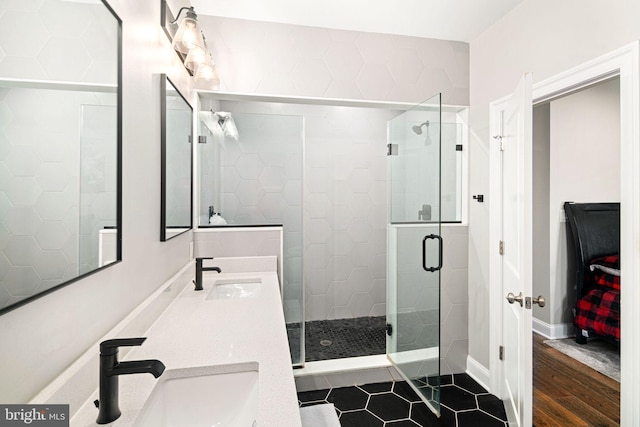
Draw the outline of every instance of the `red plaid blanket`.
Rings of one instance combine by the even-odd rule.
[[[619,269],[620,271],[619,255],[611,255],[599,258],[598,258],[591,261],[590,269],[592,272],[592,279],[594,284],[620,290],[620,276]]]
[[[582,298],[578,302],[576,306],[576,314],[574,322],[577,327],[584,330],[592,330],[598,334],[614,338],[619,341],[620,339],[620,294],[619,290],[604,288],[597,288],[591,290]]]

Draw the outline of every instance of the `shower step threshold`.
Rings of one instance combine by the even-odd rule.
[[[385,354],[378,355],[364,356],[320,361],[306,362],[303,368],[294,370],[294,377],[310,375],[337,373],[380,368],[387,368],[393,366]]]
[[[361,385],[365,384],[396,381],[403,379],[393,366],[385,354],[377,355],[346,358],[321,361],[307,362],[304,368],[294,370],[296,387],[298,392]]]

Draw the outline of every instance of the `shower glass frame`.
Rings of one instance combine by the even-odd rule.
[[[387,266],[387,357],[401,375],[435,414],[440,415],[440,327],[440,272],[443,260],[443,243],[441,235],[442,203],[441,197],[442,185],[442,117],[441,94],[437,95],[388,122],[388,178],[389,186]],[[430,123],[426,137],[417,131],[426,122]]]
[[[270,114],[239,112],[233,111],[229,113],[237,129],[237,138],[226,135],[220,123],[207,114],[216,115],[210,110],[202,109],[198,115],[198,134],[204,137],[197,150],[199,179],[197,225],[201,229],[282,227],[282,278],[282,299],[293,367],[304,366],[304,318],[303,235],[302,231],[303,213],[303,197],[302,184],[304,177],[304,117],[292,114]],[[224,219],[226,223],[209,223],[210,210]],[[247,188],[259,195],[253,202],[247,197]],[[281,177],[287,177],[287,181],[282,186]],[[299,191],[294,190],[299,181]],[[285,201],[286,206],[279,206]]]

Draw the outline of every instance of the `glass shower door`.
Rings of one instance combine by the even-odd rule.
[[[390,183],[389,198],[387,300],[387,356],[400,373],[437,415],[440,411],[440,271],[442,263],[441,205],[441,95],[439,94],[388,122],[388,162]]]

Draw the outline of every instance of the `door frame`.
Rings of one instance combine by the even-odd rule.
[[[640,283],[640,242],[640,215],[640,41],[628,45],[537,83],[533,87],[533,106],[560,96],[571,93],[616,76],[620,77],[620,159],[620,175],[621,229],[626,231],[621,234],[621,274],[627,283]],[[621,324],[623,340],[621,344],[621,372],[623,372],[621,384],[621,426],[640,425],[640,408],[633,403],[640,401],[640,366],[634,362],[640,359],[640,312],[634,309],[640,306],[640,289],[636,286],[628,286],[623,291],[625,296],[621,300]],[[500,387],[503,377],[502,365],[499,360],[499,349],[502,323],[501,312],[498,308],[504,297],[501,293],[500,259],[498,244],[501,223],[498,215],[490,214],[489,242],[490,274],[490,383],[491,392],[501,398],[504,396]],[[499,181],[499,168],[500,152],[498,142],[490,141],[490,192],[490,212],[496,212],[500,192]],[[512,97],[510,95],[490,103],[491,136],[499,134],[496,124],[500,122],[500,107]]]

